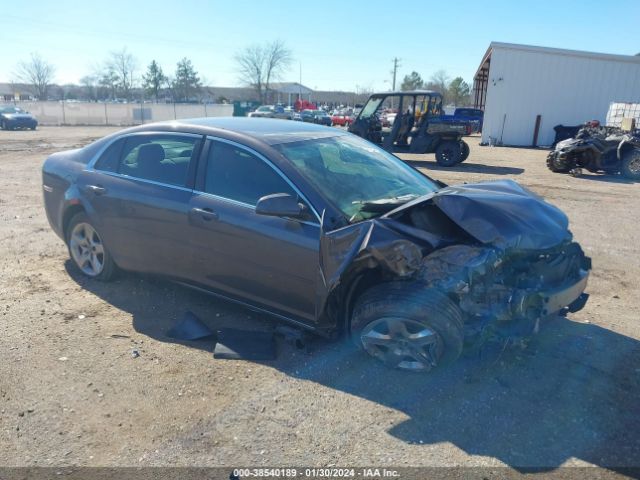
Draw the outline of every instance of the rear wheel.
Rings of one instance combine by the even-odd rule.
[[[116,269],[115,264],[107,248],[104,244],[100,235],[84,212],[80,212],[73,216],[69,223],[66,234],[67,245],[69,250],[70,256],[75,266],[84,274],[90,277],[98,280],[107,281],[114,277]]]
[[[465,161],[468,157],[470,153],[470,148],[468,144],[462,140],[460,141],[461,149],[461,162]]]
[[[436,160],[438,165],[446,167],[451,167],[461,162],[462,155],[460,142],[454,141],[445,141],[438,146],[435,153],[436,155]]]
[[[626,177],[633,180],[640,180],[640,149],[634,149],[627,152],[623,155],[621,166],[621,173]]]
[[[451,363],[460,356],[463,346],[463,329],[462,314],[458,306],[441,292],[419,285],[406,282],[395,282],[377,285],[365,292],[359,299],[354,309],[351,325],[351,338],[356,345],[389,367],[418,372],[427,372]]]

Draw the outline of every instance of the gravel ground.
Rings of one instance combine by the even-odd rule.
[[[569,213],[573,233],[593,259],[589,304],[580,312],[550,321],[527,348],[513,348],[478,359],[468,356],[447,370],[428,376],[386,370],[341,344],[315,340],[308,353],[281,344],[277,362],[214,361],[210,343],[175,343],[164,333],[187,310],[192,310],[214,328],[230,325],[272,329],[271,320],[162,280],[126,274],[110,285],[84,279],[72,271],[63,242],[50,230],[43,212],[40,169],[48,153],[83,145],[116,129],[97,127],[43,127],[37,131],[0,132],[0,445],[0,466],[158,466],[162,465],[217,466],[255,465],[362,466],[497,466],[554,468],[563,465],[640,466],[640,296],[637,291],[640,274],[640,186],[616,178],[592,175],[574,178],[546,171],[544,150],[479,147],[477,138],[470,138],[471,154],[466,163],[452,169],[437,168],[432,155],[405,157],[411,164],[450,184],[512,177]]]

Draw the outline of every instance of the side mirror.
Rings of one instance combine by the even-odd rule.
[[[301,218],[305,211],[305,207],[299,203],[297,199],[286,193],[277,193],[275,194],[267,195],[259,199],[255,209],[256,213],[262,215],[282,217]]]

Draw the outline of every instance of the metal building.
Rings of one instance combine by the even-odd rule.
[[[593,119],[605,122],[610,102],[631,102],[640,103],[640,56],[616,55],[503,43],[492,42],[482,60],[474,78],[473,98],[476,107],[485,110],[481,141],[488,143],[521,146],[550,145],[555,138],[553,127],[559,124],[568,125],[577,125]]]

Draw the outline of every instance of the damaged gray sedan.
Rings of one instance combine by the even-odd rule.
[[[88,277],[108,281],[120,269],[162,275],[328,337],[346,332],[356,345],[391,367],[426,372],[454,361],[467,345],[480,345],[488,339],[526,337],[537,329],[541,320],[562,311],[576,311],[583,307],[590,262],[572,236],[564,213],[511,180],[449,187],[424,175],[373,144],[340,130],[288,121],[233,118],[209,118],[144,125],[119,132],[79,149],[50,155],[42,169],[46,213],[53,229],[67,244],[73,264]]]

